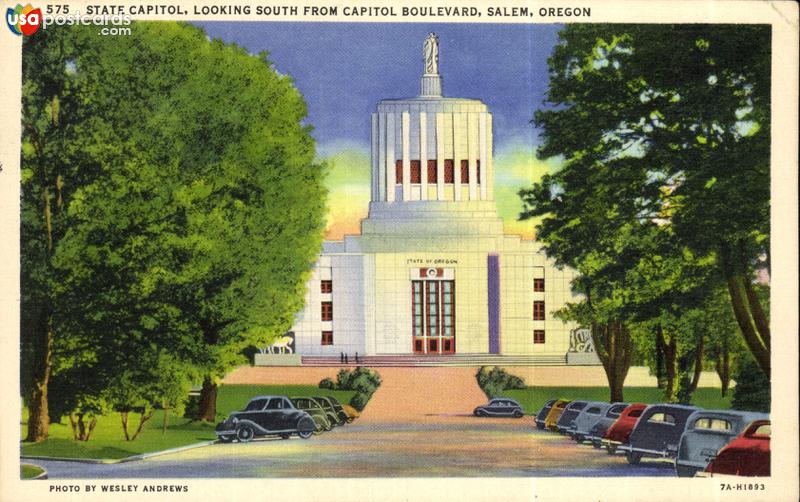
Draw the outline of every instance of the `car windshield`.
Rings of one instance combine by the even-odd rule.
[[[267,401],[266,399],[256,399],[249,402],[246,407],[244,411],[259,411],[263,409]]]
[[[310,408],[310,401],[307,399],[301,398],[297,398],[292,400],[293,403],[296,407],[301,408]]]
[[[600,408],[598,407],[591,407],[585,412],[588,414],[593,414],[595,415],[600,413]]]

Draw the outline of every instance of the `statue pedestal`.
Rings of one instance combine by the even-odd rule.
[[[437,74],[424,74],[421,78],[421,86],[420,97],[442,97],[442,92],[441,77]]]
[[[600,365],[602,364],[595,352],[568,352],[566,356],[566,361],[567,365],[589,366],[590,365]]]
[[[268,354],[256,353],[254,359],[254,366],[301,366],[301,355],[296,353],[292,354]]]

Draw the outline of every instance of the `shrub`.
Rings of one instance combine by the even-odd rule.
[[[503,391],[509,389],[524,389],[526,386],[523,379],[515,375],[510,374],[501,368],[496,366],[493,369],[489,370],[483,365],[476,374],[477,383],[487,397],[491,399],[502,395]]]
[[[732,408],[744,411],[756,411],[769,413],[771,405],[770,381],[760,368],[752,357],[748,355],[744,355],[738,358],[734,375],[734,379],[736,383],[733,391]]]
[[[365,408],[368,402],[372,395],[367,395],[359,392],[352,396],[349,402],[350,406],[351,406],[360,412]]]
[[[332,379],[328,378],[325,378],[319,382],[319,388],[324,389],[334,390],[336,389],[336,385]]]
[[[336,380],[336,389],[341,390],[351,390],[352,373],[350,370],[342,369],[337,373]]]

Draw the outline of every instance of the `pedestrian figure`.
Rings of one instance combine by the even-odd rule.
[[[347,364],[348,364],[348,356],[345,352],[344,357],[344,363]]]
[[[357,351],[355,354],[355,363],[357,364],[359,363],[359,359]]]
[[[343,352],[340,352],[340,363],[344,363],[344,357],[345,357]]]

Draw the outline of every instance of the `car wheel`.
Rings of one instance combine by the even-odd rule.
[[[537,421],[536,426],[536,428],[540,430],[544,430],[545,429],[545,425],[542,423],[538,423]]]
[[[601,443],[597,441],[592,441],[592,444],[593,448],[598,449],[602,448],[601,447]]]
[[[255,435],[255,430],[249,425],[245,424],[240,426],[237,430],[236,438],[242,443],[248,442],[253,439]]]
[[[513,414],[514,418],[521,418],[524,414],[519,410],[515,410]]]
[[[354,417],[349,417],[348,416],[347,423],[352,423],[354,421]]]
[[[611,445],[607,445],[606,448],[606,450],[609,455],[612,455],[616,453],[616,447]]]
[[[219,441],[222,443],[229,443],[233,441],[234,437],[233,435],[223,435],[219,436]]]
[[[311,438],[312,433],[311,431],[299,431],[298,434],[299,437],[303,439],[308,439],[310,436]]]
[[[486,415],[486,413],[482,410],[477,410],[476,412],[476,416],[481,417],[485,417]]]
[[[642,457],[642,453],[636,452],[629,452],[627,453],[626,454],[626,459],[630,465],[638,465],[640,462]]]
[[[333,427],[333,426],[330,421],[326,419],[325,423],[324,424],[324,430],[327,431],[331,431]]]
[[[575,443],[581,444],[583,443],[584,439],[581,435],[575,434],[573,437],[573,439],[577,442]]]
[[[286,440],[290,438],[291,434],[287,433],[284,433],[280,434],[281,439],[282,439]]]

